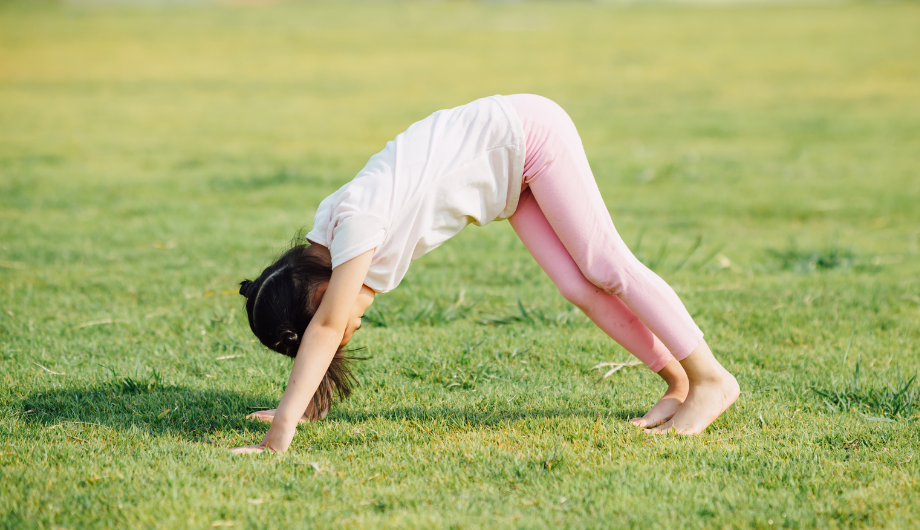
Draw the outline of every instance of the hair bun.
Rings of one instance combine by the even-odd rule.
[[[281,340],[286,343],[290,345],[294,345],[298,344],[299,338],[298,334],[288,329],[281,331],[280,336]]]
[[[277,341],[272,348],[273,349],[278,352],[294,358],[299,347],[299,335],[291,330],[289,329],[284,329],[278,332]]]
[[[243,280],[240,284],[239,294],[244,296],[244,297],[248,298],[254,282],[248,280]]]

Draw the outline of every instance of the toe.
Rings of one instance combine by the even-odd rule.
[[[650,414],[643,418],[645,426],[649,428],[656,427],[668,421],[673,417],[673,413],[669,415],[652,415]]]
[[[668,421],[652,429],[651,428],[651,432],[655,434],[662,434],[667,432],[671,430],[674,426],[673,421]]]

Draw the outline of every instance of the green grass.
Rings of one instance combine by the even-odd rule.
[[[239,527],[359,527],[911,528],[920,517],[920,429],[916,382],[920,333],[920,5],[913,3],[724,6],[587,4],[357,3],[155,4],[4,2],[0,4],[0,528],[208,527],[223,520]],[[490,93],[540,92],[564,105],[578,126],[601,189],[624,239],[677,290],[720,359],[737,375],[744,392],[736,405],[699,438],[649,437],[622,424],[644,411],[664,389],[643,367],[626,367],[604,380],[596,364],[630,357],[564,302],[505,223],[470,229],[415,264],[400,288],[384,297],[355,342],[372,356],[358,367],[358,391],[325,421],[301,427],[287,455],[229,456],[227,448],[258,442],[268,427],[242,419],[248,412],[278,403],[290,362],[253,344],[236,284],[260,271],[300,227],[308,227],[320,200],[354,175],[385,142],[418,118]]]

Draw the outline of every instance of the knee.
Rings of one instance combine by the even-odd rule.
[[[598,288],[607,293],[618,296],[622,296],[627,290],[627,288],[630,283],[629,279],[634,273],[629,263],[620,263],[609,260],[604,260],[592,264],[584,269],[582,272],[587,281],[594,287]]]
[[[600,290],[598,287],[592,284],[583,277],[571,278],[563,282],[557,283],[557,288],[562,296],[570,303],[583,310],[587,308],[591,305],[593,299],[599,294]]]

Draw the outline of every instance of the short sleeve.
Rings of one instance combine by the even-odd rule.
[[[389,232],[390,224],[389,217],[393,185],[392,168],[394,163],[392,149],[385,150],[373,156],[363,170],[352,180],[322,201],[317,209],[312,230],[305,236],[308,240],[329,248],[333,268],[373,249],[380,249],[384,244]]]
[[[332,221],[327,229],[327,234],[331,233],[329,248],[331,255],[333,268],[382,245],[386,236],[387,226],[384,221],[372,215],[360,212],[346,211],[334,215]]]
[[[324,199],[318,207],[314,217],[313,226],[309,233],[305,237],[308,241],[324,246],[329,247],[329,242],[331,233],[327,233],[332,219],[334,207],[339,202],[339,198],[346,188],[347,184]]]

